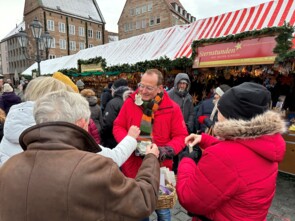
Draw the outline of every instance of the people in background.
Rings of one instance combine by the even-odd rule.
[[[223,84],[216,88],[214,97],[213,101],[214,105],[214,107],[209,117],[205,118],[204,120],[204,124],[207,128],[206,127],[205,131],[207,134],[208,132],[213,125],[214,125],[217,120],[217,116],[218,110],[217,108],[218,102],[220,98],[225,92],[231,88],[231,87],[225,84]]]
[[[159,151],[155,144],[147,147],[147,154],[144,158],[136,179],[126,178],[112,159],[86,151],[101,149],[87,132],[90,111],[88,102],[78,93],[62,91],[58,91],[46,95],[37,101],[34,108],[34,116],[36,125],[27,129],[20,135],[20,144],[25,151],[9,159],[0,169],[0,197],[3,201],[0,208],[0,216],[2,221],[21,220],[25,217],[29,220],[40,220],[47,221],[68,219],[73,221],[88,220],[139,220],[151,214],[156,206],[160,175],[158,159]],[[139,133],[139,128],[132,132],[129,128],[129,135],[137,137]]]
[[[196,152],[186,155],[180,162],[178,172],[176,188],[180,204],[194,216],[194,220],[266,220],[268,211],[275,193],[278,168],[278,163],[283,159],[286,148],[286,144],[281,134],[286,131],[286,125],[280,114],[269,110],[271,99],[271,94],[264,86],[254,83],[247,82],[227,90],[221,97],[218,103],[218,121],[214,127],[214,133],[219,139],[203,133],[202,135],[192,134],[185,138],[185,144],[193,146],[197,144],[204,150],[200,159],[200,154]]]
[[[131,125],[135,125],[139,127],[141,131],[140,135],[138,139],[139,145],[144,144],[139,141],[149,141],[155,144],[159,147],[161,165],[167,167],[172,170],[173,159],[174,155],[179,153],[185,146],[184,139],[187,134],[187,129],[179,106],[170,99],[163,87],[163,75],[158,69],[150,69],[143,74],[137,90],[131,95],[125,101],[118,116],[114,122],[113,134],[117,142],[119,142],[126,136],[128,129]],[[122,166],[122,171],[126,177],[135,178],[141,173],[139,169],[142,165],[144,156],[144,153],[134,152],[126,162]],[[169,209],[160,209],[156,211],[159,220],[171,220],[171,214]],[[144,220],[148,220],[147,216]]]
[[[180,73],[176,75],[174,82],[174,86],[168,93],[169,97],[179,105],[181,109],[187,129],[189,134],[194,132],[194,108],[193,104],[192,97],[189,93],[191,83],[189,77],[186,73]],[[176,174],[179,160],[179,156],[177,154],[173,159],[173,170]]]
[[[3,86],[3,93],[0,97],[0,107],[5,113],[7,115],[10,109],[13,105],[21,103],[21,98],[17,95],[15,94],[13,88],[9,85],[11,84],[5,83]]]
[[[101,133],[102,143],[105,146],[110,148],[114,148],[117,144],[117,142],[114,137],[113,132],[113,125],[114,121],[118,115],[124,102],[123,97],[124,92],[131,90],[128,86],[128,84],[127,80],[121,78],[115,81],[112,86],[112,92],[113,98],[108,102],[103,115],[103,124]]]
[[[84,82],[80,79],[76,82],[77,88],[78,86],[79,91],[83,90],[85,86]]]
[[[89,104],[89,106],[91,113],[91,118],[94,122],[98,131],[99,135],[100,134],[103,122],[101,109],[97,102],[98,102],[98,98],[95,96],[95,92],[91,89],[84,89],[79,93],[84,97],[85,97]]]
[[[111,82],[109,82],[103,90],[101,95],[100,104],[102,112],[103,113],[105,109],[107,104],[112,98],[112,94],[111,90],[113,83]]]

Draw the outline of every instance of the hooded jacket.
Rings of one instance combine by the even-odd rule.
[[[148,216],[152,213],[156,206],[159,183],[159,164],[157,158],[151,154],[147,155],[144,160],[136,179],[127,179],[120,171],[118,167],[111,159],[93,153],[82,151],[87,149],[96,150],[100,148],[88,133],[75,125],[63,122],[53,122],[40,124],[27,129],[20,137],[20,143],[25,151],[9,159],[0,169],[0,196],[1,200],[0,215],[1,221],[22,220],[62,221],[67,220],[76,221],[103,220],[107,221],[122,220],[138,221]]]
[[[186,124],[189,132],[190,133],[194,131],[194,108],[193,104],[192,97],[188,92],[190,89],[191,83],[189,78],[187,74],[183,73],[179,73],[175,78],[174,82],[174,86],[168,93],[171,99],[177,103],[180,107]],[[178,84],[180,80],[185,80],[188,82],[188,86],[186,90],[187,91],[181,92],[178,90]]]
[[[19,144],[19,138],[21,133],[26,129],[31,126],[35,125],[35,121],[33,116],[33,112],[34,102],[28,101],[12,106],[6,118],[3,131],[4,135],[0,144],[0,167],[10,157],[23,151]]]
[[[286,147],[285,141],[280,134],[285,131],[285,123],[277,112],[268,111],[248,121],[240,120],[228,120],[221,122],[217,122],[214,127],[214,131],[216,136],[220,137],[220,140],[206,134],[202,134],[200,145],[204,149],[203,154],[197,165],[191,158],[184,158],[180,163],[178,170],[178,176],[176,188],[180,203],[186,209],[194,214],[203,215],[212,220],[224,220],[262,221],[266,220],[267,213],[275,193],[278,165],[283,159]]]
[[[114,121],[118,115],[124,102],[123,97],[122,97],[124,92],[130,90],[130,88],[126,86],[119,86],[114,92],[114,97],[108,102],[104,112],[103,119],[103,125],[101,133],[102,144],[107,147],[112,148],[114,148],[117,144],[112,131],[113,129],[113,125]]]
[[[168,146],[173,148],[176,155],[185,147],[184,140],[188,133],[179,106],[169,98],[168,94],[164,91],[163,97],[158,109],[154,114],[154,119],[152,133],[152,142],[156,144],[160,148],[164,146]],[[130,126],[134,125],[140,127],[141,119],[142,121],[143,110],[142,106],[137,106],[134,102],[137,91],[132,94],[127,99],[124,103],[118,116],[114,122],[113,134],[117,142],[119,142],[126,136]],[[142,163],[142,157],[137,156],[133,153],[129,158],[122,166],[122,170],[125,175],[132,178],[136,177],[136,175]],[[172,160],[166,160],[162,162],[162,166],[165,166],[171,170],[172,170]]]

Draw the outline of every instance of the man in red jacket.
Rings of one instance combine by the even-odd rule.
[[[171,100],[166,92],[163,88],[163,75],[158,69],[150,69],[145,72],[142,77],[138,88],[124,103],[119,114],[114,123],[113,132],[115,138],[118,143],[126,136],[129,126],[134,125],[140,127],[141,133],[141,137],[154,143],[159,147],[161,165],[167,167],[172,170],[172,157],[177,154],[185,147],[184,140],[187,134],[186,126],[179,106]],[[135,178],[143,159],[140,152],[138,153],[133,153],[127,161],[122,166],[123,173],[128,177]],[[156,210],[159,220],[170,220],[171,215],[169,209]]]

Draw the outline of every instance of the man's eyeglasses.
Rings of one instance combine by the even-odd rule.
[[[144,84],[139,83],[138,86],[141,90],[145,89],[150,92],[154,91],[156,87],[143,85]]]

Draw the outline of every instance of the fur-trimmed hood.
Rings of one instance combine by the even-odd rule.
[[[256,138],[263,135],[270,135],[278,133],[282,133],[286,132],[286,124],[279,114],[273,111],[268,111],[263,114],[257,116],[249,121],[241,120],[237,120],[231,119],[221,122],[217,122],[214,127],[214,134],[220,138],[229,140],[242,139]]]
[[[271,161],[280,162],[283,158],[285,150],[285,143],[283,138],[279,134],[286,132],[286,124],[279,114],[273,111],[268,111],[263,114],[257,116],[249,121],[241,120],[228,120],[221,122],[216,123],[214,127],[214,134],[221,139],[228,140],[232,140],[245,146],[258,154]]]

